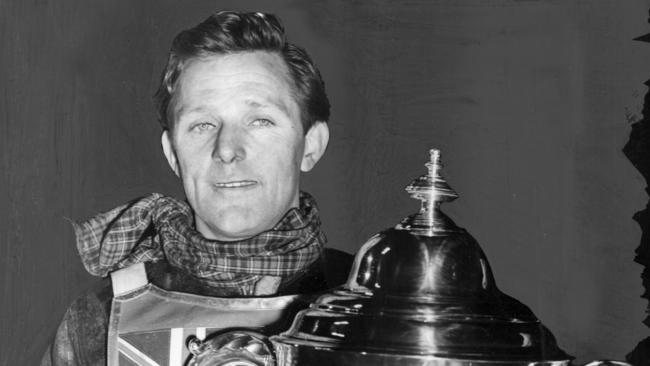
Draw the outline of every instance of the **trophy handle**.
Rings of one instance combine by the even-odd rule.
[[[256,332],[245,330],[238,330],[236,331],[230,331],[212,336],[204,341],[194,338],[189,340],[187,346],[192,356],[186,366],[275,366],[275,359],[271,344],[266,336]]]

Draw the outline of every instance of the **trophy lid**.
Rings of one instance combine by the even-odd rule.
[[[474,238],[465,230],[459,227],[440,210],[440,205],[458,197],[441,175],[440,150],[430,150],[430,161],[425,164],[428,171],[406,187],[406,191],[421,202],[420,211],[407,217],[395,227],[382,231],[368,240],[358,252],[346,284],[321,296],[309,308],[298,313],[291,328],[281,335],[272,338],[281,365],[294,365],[296,360],[308,360],[314,364],[322,362],[351,365],[511,365],[568,365],[572,359],[558,347],[553,336],[524,304],[498,291],[487,258]]]

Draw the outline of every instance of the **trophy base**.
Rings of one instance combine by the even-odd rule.
[[[363,366],[498,366],[571,366],[571,360],[546,360],[542,361],[520,360],[499,360],[459,359],[446,358],[433,355],[409,355],[373,352],[346,350],[327,348],[312,345],[296,343],[289,343],[284,340],[280,341],[272,339],[276,354],[277,366],[290,366],[309,365],[313,366],[328,365]]]

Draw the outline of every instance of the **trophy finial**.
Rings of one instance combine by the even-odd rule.
[[[412,197],[421,201],[421,207],[419,212],[404,219],[396,228],[403,230],[408,230],[420,235],[434,236],[460,230],[449,218],[440,211],[439,207],[442,202],[448,202],[458,198],[458,194],[451,188],[441,174],[442,167],[440,149],[431,149],[429,152],[430,157],[429,161],[425,164],[428,170],[427,174],[422,175],[409,184],[405,189]]]
[[[431,149],[429,150],[430,156],[430,161],[425,164],[429,171],[429,177],[439,177],[439,170],[441,167],[440,154],[440,150],[436,149]]]

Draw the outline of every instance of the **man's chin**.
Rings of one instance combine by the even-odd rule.
[[[226,218],[216,219],[210,224],[201,226],[197,220],[197,230],[207,238],[210,239],[225,241],[236,241],[250,238],[257,235],[261,232],[268,230],[264,225],[250,225],[256,222],[255,218],[246,218],[238,217],[236,218]]]

